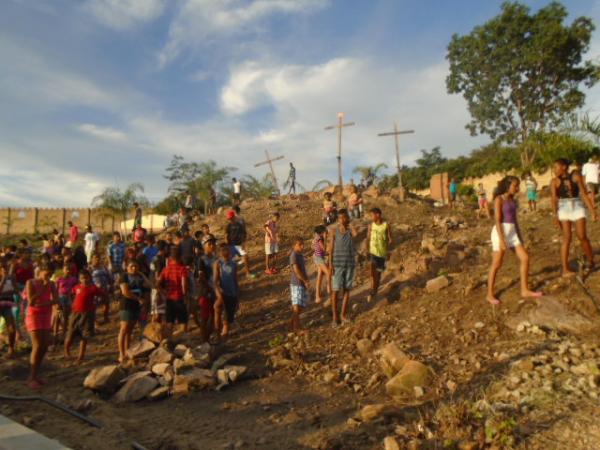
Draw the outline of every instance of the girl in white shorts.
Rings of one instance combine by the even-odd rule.
[[[585,255],[590,269],[594,266],[592,247],[586,233],[586,220],[587,216],[584,201],[590,211],[593,219],[597,221],[597,214],[587,193],[583,178],[578,171],[569,172],[570,161],[562,158],[555,161],[554,166],[555,177],[551,183],[552,206],[557,227],[562,230],[563,238],[561,246],[561,263],[563,276],[575,276],[574,272],[570,270],[568,263],[570,246],[572,235],[572,224],[575,224],[576,233]]]
[[[521,296],[525,298],[536,298],[543,295],[539,292],[531,291],[528,286],[529,256],[523,245],[523,241],[517,219],[517,210],[514,198],[519,191],[520,180],[513,176],[508,176],[501,180],[495,193],[494,206],[495,224],[491,233],[491,237],[493,253],[492,262],[488,277],[487,301],[494,305],[500,304],[500,300],[496,297],[494,289],[497,274],[502,265],[504,255],[507,249],[513,249],[520,261],[521,291]]]

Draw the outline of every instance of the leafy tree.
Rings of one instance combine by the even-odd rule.
[[[532,15],[528,7],[518,2],[503,2],[501,13],[484,24],[474,28],[470,34],[462,36],[454,35],[448,47],[447,59],[450,63],[450,73],[446,80],[448,93],[462,94],[466,100],[472,120],[466,127],[473,135],[486,134],[495,140],[516,145],[520,152],[522,167],[527,168],[534,163],[540,147],[534,144],[532,136],[546,132],[561,123],[567,114],[583,105],[585,96],[579,87],[583,84],[590,88],[598,81],[600,71],[592,61],[584,61],[583,56],[588,50],[594,26],[590,18],[578,17],[569,26],[563,23],[569,14],[560,3],[553,2]]]
[[[314,192],[318,192],[326,188],[333,186],[332,182],[326,179],[324,179],[319,181],[313,186],[312,191]]]
[[[262,180],[250,175],[246,175],[241,178],[242,192],[249,197],[256,198],[270,198],[275,193],[277,193],[277,189],[274,182],[271,174],[269,173],[264,176]]]
[[[442,157],[440,147],[436,146],[430,151],[425,150],[421,150],[422,157],[416,160],[417,166],[427,169],[431,169],[438,166],[447,161],[447,158]]]
[[[177,195],[171,194],[166,197],[154,206],[154,211],[158,214],[165,215],[169,215],[178,210],[183,204],[182,200]]]
[[[132,183],[124,190],[118,187],[108,187],[99,195],[93,198],[91,206],[107,210],[114,214],[118,214],[122,217],[123,221],[127,221],[127,213],[133,209],[134,202],[143,207],[148,207],[150,204],[146,197],[140,194],[144,192],[144,186],[140,183]]]
[[[374,180],[378,180],[381,176],[380,171],[389,167],[384,163],[380,163],[374,166],[358,166],[354,168],[352,173],[360,174],[363,179],[366,179],[372,176]]]

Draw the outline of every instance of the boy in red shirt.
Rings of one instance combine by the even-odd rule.
[[[165,316],[167,325],[171,330],[176,322],[180,324],[186,325],[188,321],[188,313],[185,300],[188,293],[189,283],[188,269],[181,263],[180,256],[180,251],[179,247],[175,246],[170,249],[170,256],[166,266],[160,275],[159,280],[159,285],[166,301],[166,312]]]
[[[84,269],[80,273],[79,277],[80,283],[73,288],[74,298],[72,305],[72,312],[69,321],[69,326],[64,346],[64,354],[65,358],[70,358],[70,348],[74,337],[77,333],[81,338],[77,363],[80,364],[84,358],[88,339],[94,335],[95,313],[96,306],[93,300],[97,297],[106,297],[106,293],[92,282],[92,278],[90,272]]]

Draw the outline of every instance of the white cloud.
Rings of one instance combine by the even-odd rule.
[[[154,20],[161,16],[165,7],[165,0],[87,0],[84,6],[85,10],[92,14],[99,22],[109,27],[122,30],[131,28],[139,24],[149,22]]]
[[[78,130],[84,133],[95,137],[103,140],[121,142],[127,142],[127,135],[123,132],[119,130],[115,129],[111,127],[103,127],[93,124],[89,123],[85,123],[77,126]]]
[[[290,14],[307,13],[324,7],[329,4],[329,0],[253,0],[249,2],[241,0],[182,0],[182,4],[170,26],[168,41],[159,54],[159,66],[164,66],[176,58],[184,48],[194,49],[207,43],[217,36],[230,35],[256,31],[260,26],[261,22],[270,16],[277,14]]]

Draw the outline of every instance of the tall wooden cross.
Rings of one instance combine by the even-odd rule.
[[[398,185],[400,189],[400,200],[403,201],[404,199],[404,189],[402,181],[402,173],[400,161],[399,139],[399,135],[408,134],[412,134],[416,131],[412,130],[399,130],[397,122],[394,122],[394,131],[390,132],[379,133],[378,136],[394,136],[395,140],[396,159],[397,165],[398,181]]]
[[[273,165],[273,162],[284,159],[284,155],[273,158],[270,157],[268,150],[265,150],[266,160],[262,162],[260,162],[254,165],[254,167],[259,167],[265,165],[269,165],[274,184],[277,190],[278,195],[281,195],[281,193],[275,173]]]
[[[338,154],[337,158],[338,162],[338,185],[341,193],[343,190],[342,163],[341,161],[342,141],[342,127],[354,126],[356,122],[343,123],[344,113],[338,113],[338,123],[335,125],[328,126],[323,129],[328,130],[337,129],[338,133],[337,139],[338,145]]]

